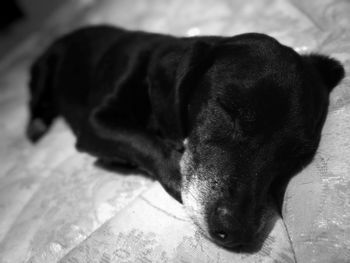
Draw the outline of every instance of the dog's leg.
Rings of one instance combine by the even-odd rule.
[[[176,199],[181,202],[181,179],[179,163],[182,153],[180,148],[165,141],[151,134],[130,129],[121,128],[119,131],[114,129],[109,135],[105,133],[101,134],[97,134],[95,130],[87,123],[82,130],[78,133],[78,137],[76,147],[79,151],[88,153],[98,158],[97,164],[105,168],[114,170],[112,166],[117,166],[121,168],[137,169],[142,171],[152,178],[159,181],[167,191],[170,194]]]
[[[127,160],[136,165],[140,170],[144,171],[154,179],[159,181],[167,192],[181,203],[181,176],[179,163],[182,153],[165,144],[161,139],[144,133],[128,132],[124,131],[112,137],[113,143],[119,145],[118,154],[120,156],[125,156]]]
[[[145,172],[152,178],[159,181],[167,192],[180,202],[181,202],[181,176],[179,164],[182,153],[170,145],[166,143],[161,139],[145,132],[121,129],[120,131],[115,130],[110,134],[102,134],[103,138],[109,141],[110,145],[113,145],[112,150],[107,153],[113,160],[113,156],[121,156],[129,163],[136,165],[137,168]]]
[[[159,138],[153,136],[142,132],[134,132],[132,131],[128,132],[122,131],[124,132],[117,133],[113,136],[111,138],[115,143],[120,145],[120,153],[126,156],[131,162],[136,164],[138,168],[147,172],[150,176],[159,181],[167,192],[181,203],[181,176],[179,163],[182,153],[178,151],[166,144]]]
[[[131,162],[132,161],[126,159],[120,151],[120,145],[113,142],[113,141],[102,138],[95,133],[91,128],[91,126],[85,123],[81,129],[76,133],[77,139],[75,146],[78,151],[81,152],[87,153],[93,156],[97,157],[96,165],[109,170],[113,169],[113,167],[118,167],[129,168],[131,169],[136,168],[136,165]]]
[[[53,92],[55,79],[56,69],[59,63],[60,51],[53,48],[45,53],[45,54],[35,61],[31,68],[31,77],[29,86],[30,88],[30,96],[31,96],[29,108],[30,112],[29,121],[27,125],[26,134],[29,140],[34,143],[38,141],[49,129],[54,120],[59,114],[56,101],[53,96]]]
[[[138,133],[136,134],[117,136],[123,146],[123,151],[127,153],[131,159],[135,162],[140,169],[146,171],[153,176],[153,178],[159,181],[167,192],[181,203],[181,185],[180,160],[182,153],[173,148],[160,139],[151,135]]]

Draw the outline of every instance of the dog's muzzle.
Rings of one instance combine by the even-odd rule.
[[[180,163],[181,171],[183,176],[182,195],[183,204],[188,215],[199,228],[200,232],[206,237],[221,246],[230,249],[248,247],[252,245],[256,241],[258,233],[257,227],[251,227],[254,225],[248,223],[248,220],[243,220],[241,214],[238,216],[236,212],[241,209],[236,207],[232,200],[225,200],[219,197],[220,193],[217,195],[213,192],[209,180],[204,180],[200,175],[205,173],[206,177],[212,176],[200,166],[195,169],[193,168],[192,155],[190,151],[186,149]]]

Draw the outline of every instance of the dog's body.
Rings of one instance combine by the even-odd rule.
[[[342,79],[344,72],[342,66],[335,60],[319,55],[301,56],[272,38],[261,34],[246,34],[233,37],[202,37],[184,38],[141,32],[132,32],[105,26],[84,28],[57,40],[32,66],[30,114],[27,137],[36,142],[48,129],[56,117],[63,115],[77,137],[77,149],[91,154],[104,161],[128,164],[138,167],[160,182],[169,193],[184,204],[196,224],[217,243],[227,248],[235,248],[251,244],[261,229],[263,212],[272,190],[282,181],[287,180],[311,160],[318,146],[321,131],[327,112],[329,91]]]

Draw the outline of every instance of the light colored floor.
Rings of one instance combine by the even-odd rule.
[[[36,33],[15,47],[0,65],[0,262],[123,262],[347,262],[350,257],[350,150],[350,81],[348,76],[332,93],[329,116],[326,123],[320,148],[312,164],[292,180],[286,194],[284,209],[284,222],[276,213],[272,213],[271,218],[277,220],[261,251],[253,255],[235,254],[220,249],[202,237],[185,214],[181,206],[167,196],[158,184],[136,175],[113,174],[94,167],[93,158],[76,152],[74,148],[74,138],[61,121],[57,123],[50,134],[36,147],[29,144],[23,136],[26,117],[28,66],[33,59],[54,37],[83,24],[110,23],[133,29],[141,29],[181,35],[210,34],[230,35],[252,31],[268,33],[282,42],[302,52],[319,51],[336,57],[344,63],[348,73],[350,69],[350,4],[345,1],[328,0],[324,1],[272,0],[235,1],[229,0],[149,0],[121,1],[99,0],[96,5],[78,4],[64,8]]]

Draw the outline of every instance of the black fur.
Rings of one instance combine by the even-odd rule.
[[[197,37],[185,38],[137,31],[133,32],[106,26],[98,26],[81,29],[58,39],[32,66],[30,87],[31,91],[30,116],[27,133],[30,140],[36,142],[47,132],[56,117],[61,116],[67,121],[77,138],[77,149],[94,155],[103,163],[120,163],[138,167],[160,182],[171,195],[180,201],[186,188],[195,178],[200,181],[198,188],[206,186],[205,190],[199,190],[210,235],[218,244],[230,248],[248,244],[256,237],[267,201],[272,194],[282,195],[281,188],[291,177],[311,160],[319,143],[321,131],[327,112],[329,93],[344,76],[344,69],[338,61],[316,54],[302,56],[267,35],[252,33],[230,37]],[[179,162],[184,151],[192,156],[186,168],[188,172],[180,173]],[[184,138],[188,138],[188,143],[183,145]]]

